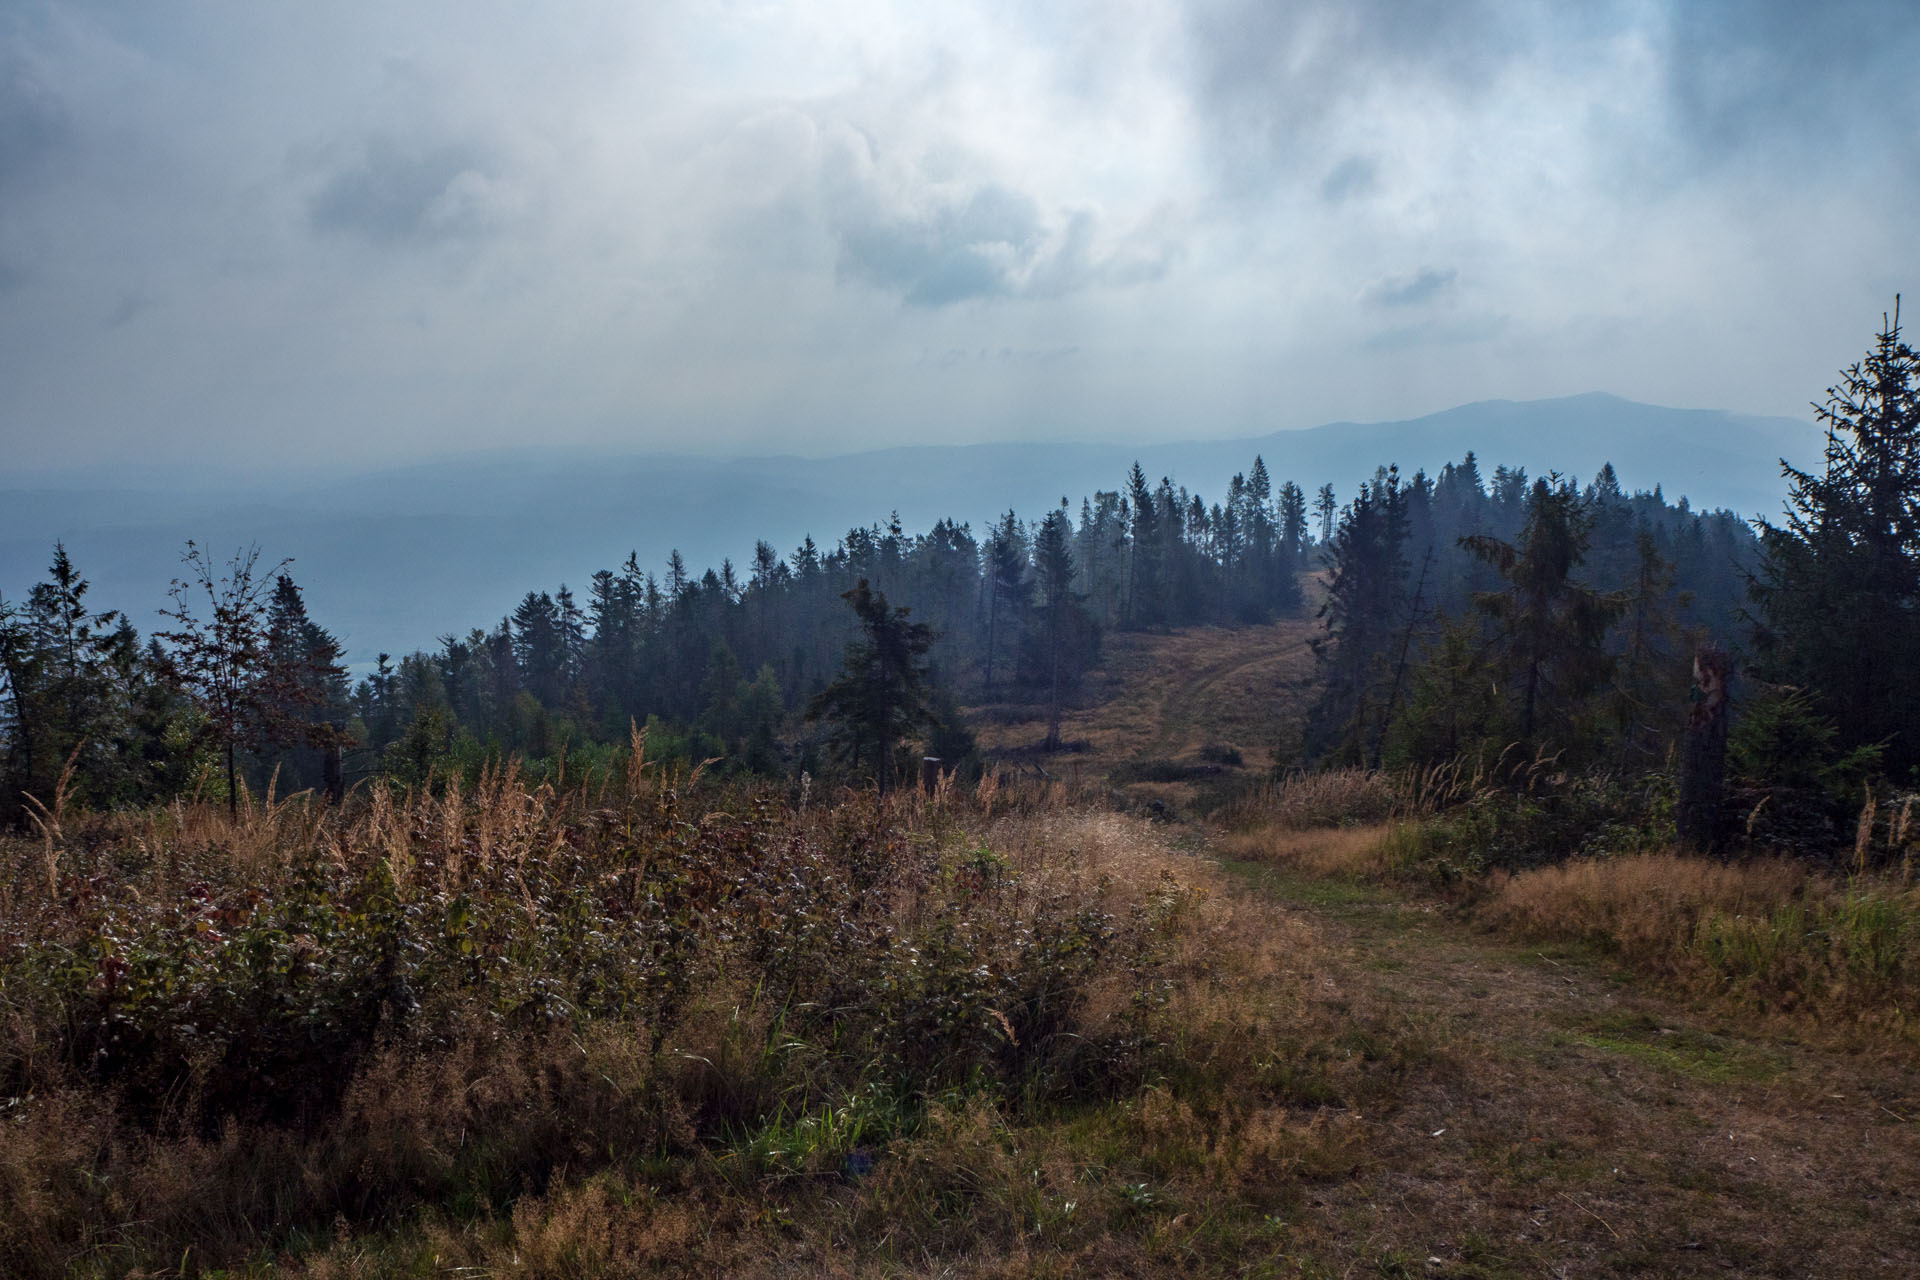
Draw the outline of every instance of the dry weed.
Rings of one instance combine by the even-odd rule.
[[[1735,865],[1675,854],[1645,854],[1606,859],[1581,860],[1496,878],[1492,897],[1480,910],[1486,922],[1530,938],[1576,940],[1594,943],[1657,965],[1671,965],[1685,955],[1702,920],[1711,914],[1735,917],[1765,914],[1804,891],[1809,879],[1804,867],[1778,858]]]
[[[1386,845],[1386,829],[1379,825],[1298,829],[1272,827],[1224,832],[1215,842],[1221,852],[1234,859],[1276,865],[1309,876],[1360,880],[1388,874],[1392,868]]]
[[[1840,882],[1782,858],[1727,864],[1672,853],[1579,861],[1499,879],[1480,913],[1483,922],[1530,939],[1584,941],[1698,992],[1728,998],[1764,1016],[1788,1015],[1801,1024],[1837,1033],[1911,1036],[1917,1030],[1904,1012],[1920,979],[1920,894],[1899,878],[1852,877]]]

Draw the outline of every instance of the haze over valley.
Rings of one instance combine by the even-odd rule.
[[[142,482],[142,469],[112,466],[23,476],[0,471],[0,583],[28,582],[43,570],[54,538],[62,539],[105,597],[141,616],[161,608],[188,538],[222,553],[255,542],[272,558],[293,557],[295,576],[340,634],[354,665],[433,644],[442,632],[493,626],[531,589],[574,585],[636,553],[642,566],[660,573],[676,548],[697,573],[729,559],[743,571],[761,538],[786,555],[807,535],[828,546],[852,527],[886,522],[894,512],[910,533],[949,517],[982,531],[1008,509],[1035,520],[1067,497],[1076,516],[1082,497],[1119,488],[1135,460],[1154,481],[1165,475],[1212,501],[1259,455],[1273,475],[1311,490],[1330,482],[1343,500],[1382,464],[1430,474],[1474,451],[1487,471],[1502,463],[1540,475],[1556,469],[1584,483],[1611,461],[1626,489],[1662,487],[1668,500],[1777,519],[1781,502],[1780,458],[1808,467],[1818,458],[1821,437],[1809,421],[1651,407],[1597,394],[1554,401],[1481,403],[1399,423],[1337,423],[1311,429],[1134,447],[1092,443],[915,444],[851,455],[708,458],[686,453],[622,454],[532,447],[304,481],[299,470],[262,472],[223,486],[176,474],[164,485]]]

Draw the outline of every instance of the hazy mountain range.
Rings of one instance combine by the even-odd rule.
[[[1263,455],[1276,487],[1289,478],[1310,491],[1330,481],[1343,501],[1384,462],[1431,472],[1473,449],[1488,476],[1499,462],[1588,479],[1609,460],[1627,489],[1662,487],[1667,496],[1752,515],[1777,516],[1785,493],[1778,462],[1812,465],[1822,438],[1810,422],[1653,406],[1591,394],[1534,402],[1485,401],[1400,423],[1341,423],[1235,439],[1131,447],[1088,443],[918,445],[823,458],[784,456],[724,459],[662,454],[596,455],[527,449],[325,477],[292,473],[213,484],[110,467],[35,476],[0,473],[0,594],[16,600],[43,575],[55,539],[62,539],[94,587],[93,602],[127,610],[144,632],[152,628],[187,538],[224,556],[239,544],[258,542],[268,562],[290,555],[314,617],[341,635],[354,662],[433,645],[438,634],[496,623],[528,589],[568,583],[581,591],[595,569],[617,567],[630,550],[657,571],[676,546],[696,573],[730,556],[743,572],[758,538],[788,553],[806,534],[829,546],[849,528],[898,516],[911,534],[948,515],[979,530],[1008,507],[1035,519],[1051,505],[1121,485],[1132,462],[1218,501],[1230,476]]]

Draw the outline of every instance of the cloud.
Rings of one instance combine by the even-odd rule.
[[[848,209],[838,230],[841,276],[897,292],[911,305],[941,306],[968,299],[991,297],[1011,292],[1019,278],[1031,270],[1041,246],[1039,210],[1032,198],[991,182],[967,193],[947,199],[918,216],[887,213],[868,204]]]
[[[122,294],[107,317],[106,324],[108,328],[119,328],[129,324],[154,306],[154,300],[143,293],[131,290]]]
[[[822,177],[839,278],[897,295],[908,307],[935,308],[995,298],[1059,298],[1096,287],[1127,288],[1161,278],[1180,254],[1163,210],[1107,243],[1100,215],[1084,207],[1047,218],[1035,196],[995,180],[931,175],[926,164],[880,165],[870,138],[863,136],[831,152]]]
[[[355,159],[337,168],[308,202],[309,223],[318,231],[356,236],[379,245],[416,244],[471,237],[495,228],[505,215],[503,188],[493,163],[479,148],[461,143],[408,148],[385,136],[368,138]]]
[[[1451,293],[1457,281],[1457,270],[1450,268],[1425,267],[1412,276],[1391,278],[1379,281],[1368,288],[1363,295],[1367,301],[1377,306],[1396,307],[1419,305]]]
[[[60,97],[37,76],[23,59],[0,59],[0,194],[21,191],[43,171],[48,161],[70,142],[70,120]]]
[[[1372,157],[1353,155],[1344,159],[1329,172],[1321,184],[1321,196],[1329,204],[1339,204],[1351,199],[1361,198],[1374,194],[1379,188],[1378,164]]]
[[[1909,0],[1603,0],[1573,7],[1542,0],[1067,0],[1051,7],[968,0],[932,9],[873,0],[772,3],[582,0],[564,24],[526,0],[503,0],[477,22],[461,0],[265,7],[242,23],[221,5],[177,9],[22,0],[0,18],[0,456],[75,459],[147,448],[232,456],[420,454],[524,439],[718,449],[854,447],[923,421],[957,441],[1031,430],[1136,439],[1419,413],[1469,400],[1611,390],[1633,398],[1792,414],[1853,355],[1909,269],[1913,197],[1920,188],[1920,21]],[[979,353],[1064,351],[1071,359],[980,358]]]
[[[1482,314],[1457,319],[1431,320],[1382,330],[1365,338],[1361,345],[1364,350],[1375,352],[1393,352],[1419,347],[1444,347],[1485,343],[1508,333],[1510,318],[1504,315]]]
[[[1518,7],[1481,0],[1436,5],[1415,0],[1311,0],[1277,5],[1266,0],[1187,0],[1185,10],[1186,64],[1192,94],[1225,186],[1237,190],[1257,189],[1287,179],[1329,124],[1385,88],[1401,93],[1432,88],[1456,99],[1471,100],[1495,87],[1504,69],[1529,51],[1536,36]],[[1328,198],[1357,193],[1370,175],[1365,163],[1348,161],[1341,181],[1322,188]]]
[[[1909,0],[1835,0],[1815,5],[1792,0],[1691,0],[1670,5],[1664,37],[1667,88],[1674,126],[1696,155],[1715,160],[1752,147],[1788,145],[1798,155],[1808,146],[1831,151],[1835,142],[1864,134],[1896,134],[1912,145],[1916,113],[1920,111],[1920,83],[1911,71],[1920,53],[1920,23]]]

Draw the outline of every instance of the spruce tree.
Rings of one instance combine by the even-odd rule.
[[[1041,524],[1035,539],[1034,560],[1036,595],[1031,626],[1034,675],[1047,691],[1048,729],[1043,749],[1058,750],[1064,691],[1075,683],[1090,657],[1092,627],[1074,589],[1076,570],[1071,549],[1071,525],[1064,508],[1051,512]]]
[[[1898,300],[1866,358],[1848,368],[1815,411],[1828,432],[1823,469],[1814,473],[1781,463],[1790,487],[1784,524],[1759,523],[1764,562],[1750,589],[1762,617],[1755,636],[1762,672],[1775,682],[1807,689],[1818,711],[1839,725],[1839,750],[1884,742],[1886,765],[1902,774],[1920,761],[1920,585],[1920,358],[1901,335]]]
[[[1607,632],[1624,607],[1624,600],[1586,588],[1574,577],[1587,549],[1592,516],[1576,487],[1552,477],[1536,480],[1530,490],[1522,533],[1514,544],[1486,535],[1469,535],[1461,544],[1496,570],[1507,584],[1500,590],[1480,594],[1475,602],[1493,628],[1495,658],[1511,697],[1516,737],[1531,748],[1576,746],[1596,728],[1586,717],[1589,699],[1607,685],[1614,663],[1606,648]]]
[[[1319,524],[1318,542],[1324,547],[1331,542],[1335,525],[1335,519],[1339,509],[1333,485],[1327,482],[1321,486],[1316,495],[1314,508]]]
[[[807,709],[807,719],[828,721],[833,745],[847,763],[870,768],[879,792],[884,795],[892,782],[895,751],[902,740],[928,724],[931,716],[928,700],[929,673],[925,658],[934,636],[927,625],[910,621],[907,608],[895,608],[863,578],[843,596],[857,617],[862,635],[846,646],[840,677],[814,698]]]
[[[1027,572],[1026,530],[1010,508],[991,531],[987,551],[985,594],[985,640],[983,696],[990,700],[993,695],[996,664],[1001,653],[1010,646],[1009,641],[1017,638],[1030,601],[1031,592]]]
[[[1388,655],[1404,619],[1408,566],[1405,554],[1407,527],[1405,504],[1396,470],[1388,469],[1377,484],[1362,483],[1324,550],[1328,592],[1319,614],[1325,632],[1312,642],[1323,677],[1323,692],[1308,715],[1308,749],[1344,763],[1362,763],[1376,752],[1383,721]]]
[[[320,785],[336,803],[344,796],[342,753],[351,740],[346,724],[348,689],[341,647],[335,637],[309,617],[301,590],[286,573],[277,574],[267,613],[267,667],[269,675],[262,685],[263,729],[274,744],[292,749],[290,786]]]
[[[1128,477],[1127,503],[1131,518],[1128,580],[1124,619],[1129,627],[1156,625],[1162,618],[1163,592],[1163,555],[1159,506],[1140,466],[1136,460]]]

